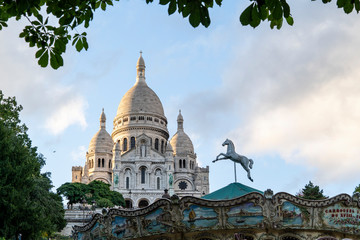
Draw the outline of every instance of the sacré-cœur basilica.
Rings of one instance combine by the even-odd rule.
[[[136,81],[133,87],[127,91],[122,98],[118,107],[116,116],[113,121],[111,136],[106,129],[106,116],[103,109],[100,116],[100,128],[91,140],[86,155],[86,161],[84,167],[72,167],[72,182],[88,183],[95,180],[99,180],[111,185],[112,190],[120,192],[125,199],[127,207],[144,207],[161,198],[167,188],[171,195],[200,197],[209,193],[209,167],[203,168],[198,165],[196,154],[191,140],[184,130],[184,120],[180,111],[177,120],[177,131],[169,142],[169,133],[167,127],[168,122],[161,102],[158,96],[147,84],[145,77],[145,62],[141,53],[136,66],[137,72]]]

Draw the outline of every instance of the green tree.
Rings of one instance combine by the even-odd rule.
[[[57,189],[57,193],[64,196],[69,200],[69,204],[80,203],[85,199],[88,204],[91,204],[95,199],[97,206],[102,207],[124,206],[125,202],[122,195],[118,192],[110,190],[110,185],[100,181],[95,180],[88,184],[78,183],[65,183]]]
[[[354,193],[360,193],[360,184],[356,187],[355,188]]]
[[[6,0],[0,0],[0,30],[7,25],[8,20],[12,18],[20,19],[23,18],[27,19],[29,23],[19,35],[22,38],[32,47],[36,46],[38,50],[35,55],[40,66],[45,67],[50,63],[51,67],[56,69],[64,65],[63,61],[62,54],[65,53],[67,45],[71,43],[79,52],[88,49],[87,36],[86,32],[78,33],[77,28],[88,28],[94,17],[95,11],[100,9],[105,11],[108,6],[112,6],[116,0],[22,0],[15,1]],[[286,0],[250,0],[250,4],[240,15],[240,23],[245,26],[249,25],[255,28],[263,21],[270,21],[270,27],[280,29],[285,19],[289,25],[293,25],[294,21],[291,15],[290,7]],[[194,27],[201,25],[208,27],[211,22],[209,11],[215,5],[221,6],[223,0],[159,0],[159,4],[167,6],[167,10],[169,15],[177,12],[185,18],[188,18],[190,24]],[[337,0],[337,6],[343,9],[345,13],[350,13],[355,9],[358,13],[360,10],[360,0]],[[56,24],[50,24],[49,19],[55,20]],[[152,3],[155,0],[144,0],[148,3]],[[332,0],[322,0],[323,3],[328,3]]]
[[[305,186],[296,196],[306,199],[313,200],[319,200],[329,198],[323,194],[323,190],[320,190],[320,187],[316,185],[316,187],[310,180],[309,183],[305,185]]]
[[[36,147],[32,147],[30,139],[26,133],[27,129],[25,125],[20,123],[19,114],[23,107],[17,105],[15,98],[5,98],[1,90],[0,93],[0,191],[0,238],[4,237],[7,239],[14,238],[21,234],[24,239],[35,239],[45,233],[50,234],[55,231],[61,230],[65,225],[64,212],[60,196],[50,191],[52,187],[48,172],[41,175],[40,171],[45,162],[43,155],[37,153]]]

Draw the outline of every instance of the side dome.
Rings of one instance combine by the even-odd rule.
[[[113,146],[113,141],[110,135],[106,130],[105,125],[106,121],[106,117],[103,110],[100,117],[100,128],[98,132],[94,135],[90,142],[88,152],[90,153],[94,152],[95,153],[104,152],[108,152],[106,153],[112,152]]]
[[[178,155],[179,153],[180,155],[187,154],[194,154],[194,149],[193,144],[189,136],[184,132],[183,125],[183,118],[180,111],[177,119],[178,125],[178,129],[174,136],[171,138],[170,143],[173,149],[174,153]]]

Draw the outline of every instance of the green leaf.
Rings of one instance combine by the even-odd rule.
[[[79,38],[77,42],[76,43],[75,47],[78,52],[80,52],[83,48],[83,43],[81,39]]]
[[[251,19],[250,26],[252,26],[254,28],[258,26],[260,24],[261,20],[259,14],[258,9],[255,5],[252,9],[251,15]]]
[[[182,13],[182,14],[184,18],[188,16],[189,15],[191,11],[189,10],[191,10],[189,5],[187,5],[183,8]]]
[[[348,14],[352,12],[354,8],[354,7],[353,3],[349,2],[347,2],[344,7],[344,12]]]
[[[106,9],[106,3],[105,2],[101,2],[101,8],[104,12]]]
[[[200,24],[200,9],[197,7],[195,7],[193,11],[193,12],[190,13],[189,20],[190,24],[195,28],[196,27]]]
[[[176,10],[176,1],[171,1],[168,8],[168,13],[169,15],[173,14]]]
[[[293,18],[290,16],[286,18],[287,23],[291,26],[293,26],[294,22]]]
[[[57,69],[61,66],[63,66],[63,60],[61,56],[62,55],[60,55],[55,52],[51,52],[50,57],[50,64],[53,69]]]
[[[45,48],[41,48],[43,49],[38,50],[35,55],[36,58],[40,58],[38,57],[42,56],[46,49]]]
[[[346,2],[346,0],[337,0],[337,4],[338,8],[343,8],[345,6]]]
[[[355,9],[357,12],[358,14],[360,11],[360,0],[354,0]]]
[[[83,47],[86,49],[84,50],[88,50],[88,45],[87,40],[84,36],[83,41]]]
[[[261,20],[265,21],[263,20],[267,19],[268,15],[268,10],[266,6],[264,5],[263,4],[260,8],[260,16]]]
[[[281,19],[282,19],[283,13],[283,12],[280,2],[278,1],[275,5],[275,10],[274,8],[273,15],[274,19],[278,20]]]
[[[240,16],[240,20],[241,24],[245,26],[250,24],[251,20],[251,14],[253,6],[253,4],[252,4],[246,8],[241,14]]]
[[[159,3],[159,4],[163,5],[167,5],[170,1],[171,0],[160,0]]]
[[[282,0],[281,2],[283,7],[284,17],[286,18],[290,16],[290,7],[285,0]]]
[[[47,51],[45,51],[41,56],[38,61],[38,64],[42,67],[46,67],[48,64],[49,56],[49,52]]]

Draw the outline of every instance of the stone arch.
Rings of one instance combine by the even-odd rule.
[[[150,202],[149,200],[145,198],[142,198],[138,200],[137,206],[140,208],[142,208],[148,206]]]
[[[165,170],[163,166],[157,164],[152,166],[151,167],[150,171],[155,173],[157,169],[160,169],[162,173],[166,171]]]
[[[129,198],[127,198],[123,199],[125,200],[125,208],[126,208],[130,209],[133,208],[133,200]]]

